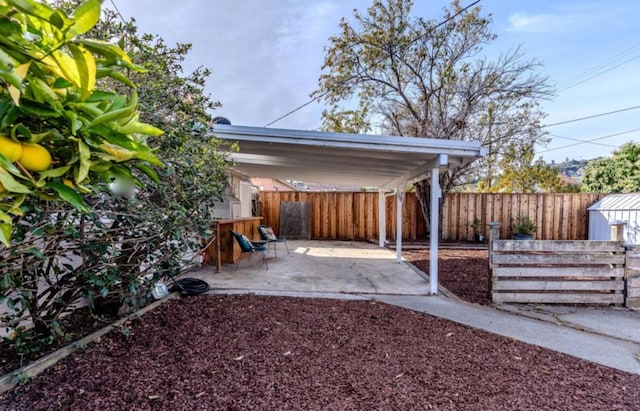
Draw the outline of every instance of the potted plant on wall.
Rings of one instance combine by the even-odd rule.
[[[474,238],[476,242],[483,242],[484,240],[484,235],[480,227],[481,223],[480,219],[476,217],[477,218],[474,218],[473,222],[468,225],[472,228],[473,228],[474,234]]]
[[[532,240],[537,228],[531,219],[527,216],[518,216],[515,220],[511,226],[511,230],[513,233],[513,238],[517,240]]]

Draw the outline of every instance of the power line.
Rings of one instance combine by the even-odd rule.
[[[575,138],[563,136],[555,134],[550,133],[547,135],[557,138],[565,139],[566,140],[578,142],[583,143],[589,143],[582,140]],[[590,142],[590,144],[613,148],[618,148],[618,146],[609,144],[594,142]]]
[[[605,116],[622,112],[639,109],[640,105],[635,106],[617,110],[608,112],[591,115],[579,118],[548,124],[540,126],[543,128],[553,127],[559,125],[567,124],[569,123],[581,121],[594,118]]]
[[[595,66],[594,66],[582,73],[574,76],[569,80],[566,86],[559,90],[559,92],[565,91],[576,86],[610,71],[640,57],[640,55],[637,55],[626,60],[612,67],[606,68],[614,63],[635,53],[636,49],[640,49],[640,42],[619,53],[611,57],[607,60]],[[580,79],[585,76],[589,76],[586,78]]]
[[[127,23],[124,18],[123,16],[116,5],[114,0],[110,0],[110,1],[114,8],[117,14],[123,23]]]
[[[429,34],[434,30],[454,19],[461,14],[477,4],[482,0],[476,0],[453,15],[439,23],[427,32],[419,36],[410,42],[411,44],[419,40]],[[272,121],[262,127],[267,127],[283,119],[325,96],[330,91],[326,91],[308,101]],[[376,64],[384,60],[381,59],[374,64]]]
[[[586,120],[590,119],[609,115],[627,111],[634,110],[640,108],[640,104],[639,106],[635,106],[621,109],[608,112],[595,114],[570,120],[566,120],[559,122],[548,124],[541,125],[540,128],[545,128],[575,122]],[[510,123],[505,121],[506,122],[495,122],[491,125],[504,125]],[[524,130],[531,130],[535,129],[535,127],[529,127]],[[478,123],[483,126],[486,126],[490,123]]]
[[[605,70],[595,74],[582,80],[574,82],[574,83],[560,90],[559,93],[570,89],[586,82],[609,72],[621,66],[639,58],[640,58],[640,55],[637,55],[626,60],[616,65]]]
[[[595,138],[568,145],[552,148],[544,150],[538,152],[538,154],[544,153],[557,150],[575,146],[580,145],[587,143],[592,143],[592,142],[608,138],[610,138],[639,131],[640,131],[640,127],[635,129],[626,131],[608,135]]]

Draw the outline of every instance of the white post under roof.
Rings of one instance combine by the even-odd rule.
[[[400,185],[398,185],[396,192],[396,207],[397,211],[396,216],[396,258],[397,262],[402,262],[402,237],[403,233],[402,231],[403,209],[404,198],[405,192],[404,193],[405,188]]]
[[[378,200],[378,213],[379,217],[378,222],[379,230],[379,247],[384,247],[386,238],[386,198],[384,189],[379,189],[378,192],[379,197]]]
[[[434,295],[437,294],[438,288],[438,251],[439,229],[439,199],[441,195],[441,191],[439,183],[439,167],[434,167],[431,172],[431,199],[430,206],[431,210],[430,214],[430,257],[429,272],[430,294]]]

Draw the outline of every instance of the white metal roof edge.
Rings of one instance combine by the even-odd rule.
[[[438,154],[449,154],[476,157],[482,156],[484,151],[479,142],[475,142],[417,137],[373,135],[369,134],[356,134],[336,133],[302,130],[280,129],[271,128],[215,124],[213,128],[213,134],[221,138],[230,140],[288,144],[308,145],[330,147],[338,147],[348,149],[360,149],[394,151],[408,151]]]
[[[591,206],[586,209],[589,211],[628,211],[640,209],[640,193],[616,193],[612,194],[608,194]]]

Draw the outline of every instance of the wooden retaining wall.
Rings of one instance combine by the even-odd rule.
[[[627,250],[625,266],[626,294],[626,306],[630,308],[640,308],[640,246],[636,246],[635,248],[631,248]]]
[[[490,267],[492,274],[492,300],[496,303],[553,303],[624,304],[625,246],[622,241],[554,241],[491,240],[490,245]]]
[[[603,194],[549,194],[545,193],[529,194],[450,193],[446,197],[443,205],[441,219],[441,239],[447,241],[474,241],[473,220],[478,219],[485,238],[489,236],[487,224],[494,221],[500,222],[502,226],[500,235],[504,238],[508,237],[511,222],[520,215],[528,215],[538,228],[534,238],[542,240],[586,240],[588,236],[588,207],[603,197]],[[290,192],[274,191],[270,192],[260,192],[259,197],[264,223],[273,227],[278,232],[280,217],[280,203],[284,201],[307,201],[311,203],[312,216],[311,227],[311,237],[315,239],[346,240],[368,240],[378,237],[378,192]],[[406,193],[403,214],[403,236],[405,240],[425,240],[428,236],[419,202],[414,193]],[[394,195],[386,199],[387,224],[386,229],[388,239],[395,240],[396,226],[396,200]]]

